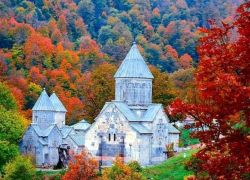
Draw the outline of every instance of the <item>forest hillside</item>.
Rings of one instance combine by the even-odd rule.
[[[70,125],[84,117],[91,122],[105,102],[112,99],[114,95],[113,75],[134,41],[136,41],[146,61],[157,68],[152,67],[155,78],[154,84],[164,83],[154,88],[154,100],[167,105],[176,94],[186,99],[190,98],[186,92],[192,88],[188,82],[192,81],[193,66],[197,66],[198,58],[196,47],[201,36],[199,27],[209,27],[209,21],[214,21],[218,24],[232,21],[234,17],[234,11],[244,0],[124,0],[0,0],[0,76],[1,82],[14,96],[19,111],[27,117],[31,114],[31,109],[44,86],[50,94],[55,91],[68,109],[67,120]],[[169,87],[163,92],[162,88],[156,88],[164,85]],[[173,73],[170,78],[165,72]],[[169,88],[173,86],[174,90]]]

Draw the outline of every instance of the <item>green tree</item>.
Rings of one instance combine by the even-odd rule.
[[[2,172],[3,168],[4,165],[13,158],[19,154],[19,151],[17,145],[12,144],[7,141],[1,141],[0,139],[0,173]]]
[[[199,140],[195,138],[192,138],[190,134],[191,132],[191,130],[189,129],[181,129],[181,134],[180,139],[183,144],[184,147],[191,145],[198,144],[199,142]]]
[[[7,110],[17,110],[17,105],[16,101],[14,97],[11,93],[9,89],[4,83],[0,83],[0,106],[4,107]]]
[[[26,98],[25,96],[26,104],[26,108],[32,108],[34,105],[40,94],[42,90],[41,86],[40,86],[36,84],[31,82],[30,84],[29,82],[28,88],[28,92]]]
[[[157,103],[161,103],[165,106],[167,106],[176,96],[174,87],[172,82],[167,73],[163,72],[160,71],[160,70],[153,66],[150,66],[150,69],[154,77],[153,82],[153,102]]]
[[[106,42],[110,39],[114,40],[113,41],[117,39],[118,38],[118,34],[114,32],[114,29],[113,31],[110,25],[105,25],[107,26],[104,26],[99,30],[98,41],[101,45],[105,45]]]
[[[18,156],[16,158],[7,164],[4,168],[4,174],[5,174],[3,179],[6,180],[27,180],[34,179],[35,173],[35,166],[33,165],[30,157]]]
[[[21,138],[24,132],[26,123],[25,125],[26,120],[16,112],[12,111],[8,111],[3,108],[0,108],[0,140],[7,141],[12,142],[10,143],[15,143],[17,144]]]
[[[78,5],[78,14],[83,18],[85,23],[87,24],[94,23],[90,21],[94,20],[94,5],[91,0],[81,0]]]
[[[197,90],[194,85],[194,76],[195,70],[194,68],[191,68],[187,69],[181,69],[175,72],[170,75],[170,79],[171,79],[174,85],[174,87],[179,98],[186,102],[197,102],[198,100],[197,94]]]

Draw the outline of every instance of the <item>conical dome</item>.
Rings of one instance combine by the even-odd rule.
[[[128,53],[125,58],[118,70],[114,76],[116,78],[140,78],[153,79],[153,76],[138,49],[136,43],[133,43],[133,45]]]
[[[52,103],[49,98],[49,97],[46,92],[45,90],[45,88],[39,97],[37,101],[32,109],[34,112],[34,110],[47,111],[56,111]]]
[[[51,98],[49,98],[56,110],[56,111],[63,112],[67,112],[66,108],[64,106],[57,96],[56,95],[54,92],[50,97]]]

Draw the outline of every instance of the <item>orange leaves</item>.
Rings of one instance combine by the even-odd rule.
[[[79,154],[73,154],[73,156],[70,162],[69,161],[69,166],[67,171],[63,177],[62,176],[62,180],[82,180],[97,179],[98,166],[98,162],[86,151],[83,151]]]
[[[50,71],[49,72],[48,70],[47,75],[49,78],[50,83],[54,85],[60,84],[61,86],[65,87],[65,88],[69,86],[69,81],[70,77],[69,76],[66,72],[61,69],[55,69]]]
[[[178,58],[178,54],[176,50],[170,45],[166,45],[165,48],[168,55],[175,60],[179,59]]]
[[[180,64],[183,69],[187,69],[192,67],[192,57],[190,55],[186,53],[187,54],[182,55],[180,58]]]
[[[26,61],[27,59],[26,65],[27,67],[31,67],[33,65],[37,65],[44,66],[45,64],[45,60],[48,59],[52,58],[54,51],[54,46],[49,38],[45,37],[38,33],[32,33],[28,38],[25,43],[24,46],[24,52],[26,56]]]
[[[88,36],[81,38],[80,48],[80,50],[79,48],[81,54],[86,56],[87,55],[91,55],[91,54],[95,55],[99,57],[103,57],[103,53],[102,55],[99,45],[96,43],[97,42],[93,40]]]
[[[47,80],[47,78],[42,74],[41,73],[39,69],[40,68],[34,67],[32,67],[29,72],[30,81],[40,85],[43,86],[46,84]]]
[[[160,16],[160,12],[158,8],[154,8],[152,14],[155,16]]]
[[[77,82],[78,88],[84,98],[84,102],[85,106],[86,116],[85,116],[89,121],[93,121],[93,120],[98,114],[105,103],[106,102],[111,100],[114,99],[114,88],[115,90],[114,84],[115,84],[113,76],[116,71],[116,66],[106,63],[104,63],[100,65],[95,67],[91,72],[86,72],[82,78]]]
[[[144,179],[141,173],[141,168],[139,164],[135,161],[132,161],[127,164],[124,163],[121,157],[117,156],[114,162],[112,167],[104,169],[102,175],[101,180],[107,180],[111,179],[116,180],[130,180],[128,179],[135,180],[140,180]]]
[[[167,26],[165,30],[165,34],[169,36],[169,35],[174,33],[176,25],[176,22],[172,21],[167,25]]]
[[[72,96],[70,92],[66,91],[59,87],[54,87],[55,91],[58,95],[58,96],[65,106],[68,112],[67,113],[67,119],[66,117],[67,122],[65,123],[70,124],[71,124],[75,123],[82,118],[83,118],[84,112],[84,105],[82,101],[77,97]]]
[[[250,125],[249,98],[249,76],[250,68],[249,64],[250,48],[250,36],[245,32],[250,32],[249,14],[250,2],[240,6],[248,9],[239,12],[233,26],[228,25],[224,23],[222,27],[217,27],[214,22],[211,29],[203,29],[202,31],[206,35],[200,41],[198,48],[200,60],[197,70],[196,77],[196,87],[199,93],[199,101],[192,104],[187,104],[177,100],[172,105],[172,112],[176,114],[180,113],[186,115],[192,116],[199,131],[195,132],[195,136],[198,137],[201,142],[207,145],[195,155],[200,162],[196,166],[198,173],[206,171],[209,175],[215,179],[244,179],[243,175],[249,171],[249,153],[250,149],[248,137]],[[238,31],[238,38],[231,42],[233,34],[231,30],[244,28],[244,31]],[[184,61],[190,61],[190,57],[186,56]]]

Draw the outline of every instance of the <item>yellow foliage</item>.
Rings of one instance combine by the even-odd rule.
[[[108,24],[113,25],[114,25],[119,22],[119,19],[115,17],[111,16],[108,18]]]
[[[130,179],[137,180],[142,180],[144,179],[140,172],[137,172],[135,171],[130,167],[124,163],[120,157],[116,157],[114,164],[111,168],[107,168],[103,170],[103,173],[101,178],[99,179],[104,180],[111,180],[109,179],[116,180],[132,180]]]

